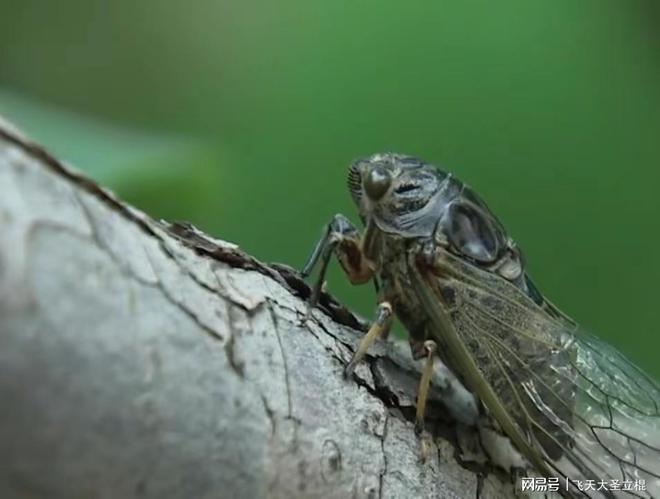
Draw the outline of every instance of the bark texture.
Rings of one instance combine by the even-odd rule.
[[[459,464],[452,425],[440,420],[435,423],[435,446],[427,463],[419,463],[420,448],[412,423],[418,371],[405,345],[379,343],[349,381],[341,373],[362,333],[361,321],[327,294],[309,320],[303,320],[309,288],[288,266],[263,264],[230,243],[212,239],[188,225],[158,222],[120,201],[88,179],[67,168],[4,121],[0,124],[0,497],[41,498],[318,498],[509,497],[513,489],[494,475]]]

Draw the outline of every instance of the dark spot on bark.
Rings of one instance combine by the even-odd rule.
[[[340,449],[334,440],[329,439],[324,442],[323,447],[322,456],[321,471],[324,481],[328,481],[331,476],[341,471],[342,467],[342,458]]]

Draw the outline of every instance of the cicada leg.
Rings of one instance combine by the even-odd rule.
[[[334,216],[328,225],[323,235],[314,248],[302,272],[303,277],[307,277],[315,266],[320,262],[320,271],[310,296],[308,313],[318,302],[322,289],[328,265],[333,253],[335,254],[351,283],[356,284],[364,284],[374,276],[374,266],[364,254],[363,249],[363,240],[359,232],[347,218],[339,214]],[[357,364],[364,356],[369,347],[378,336],[387,337],[393,320],[393,311],[390,302],[382,301],[378,306],[375,319],[344,371],[345,376],[349,376]]]
[[[301,273],[303,277],[309,276],[316,265],[320,262],[321,267],[309,301],[308,313],[318,302],[323,286],[328,265],[333,253],[335,253],[344,271],[352,284],[361,284],[370,280],[374,274],[373,267],[363,253],[360,234],[356,227],[343,215],[338,214],[333,217],[320,240],[316,244]]]
[[[437,351],[437,346],[435,342],[431,340],[424,341],[424,349],[426,356],[426,360],[422,372],[420,383],[418,389],[415,430],[417,434],[421,434],[424,430],[424,420],[426,408],[434,364],[434,358]]]
[[[415,431],[417,435],[421,436],[421,442],[422,448],[421,455],[421,459],[424,463],[430,452],[430,437],[424,432],[425,426],[425,416],[431,380],[434,368],[434,362],[437,350],[437,345],[433,340],[428,340],[423,343],[421,350],[413,345],[413,357],[420,358],[425,355],[426,360],[423,368],[417,395],[416,412]]]
[[[362,339],[350,362],[346,366],[344,373],[346,377],[350,376],[358,362],[362,360],[368,349],[378,336],[386,336],[392,324],[393,317],[392,307],[390,303],[386,301],[379,303],[375,319],[366,335]]]

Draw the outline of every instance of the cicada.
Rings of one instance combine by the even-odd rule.
[[[423,432],[425,408],[434,362],[442,362],[478,400],[480,410],[540,476],[561,478],[565,497],[660,497],[660,385],[612,347],[586,333],[541,294],[527,272],[521,250],[483,200],[456,177],[414,157],[389,153],[355,161],[348,170],[348,187],[365,228],[362,234],[345,216],[337,215],[331,220],[302,272],[307,277],[318,262],[321,268],[310,302],[316,304],[329,261],[334,253],[353,285],[375,281],[378,298],[376,317],[345,370],[349,374],[377,337],[387,332],[395,315],[407,330],[413,358],[425,359],[417,399],[417,429]]]

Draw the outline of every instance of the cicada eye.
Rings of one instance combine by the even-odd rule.
[[[382,198],[389,188],[391,184],[392,179],[389,171],[382,167],[376,166],[368,172],[363,181],[363,187],[368,197],[373,201],[377,201]]]

